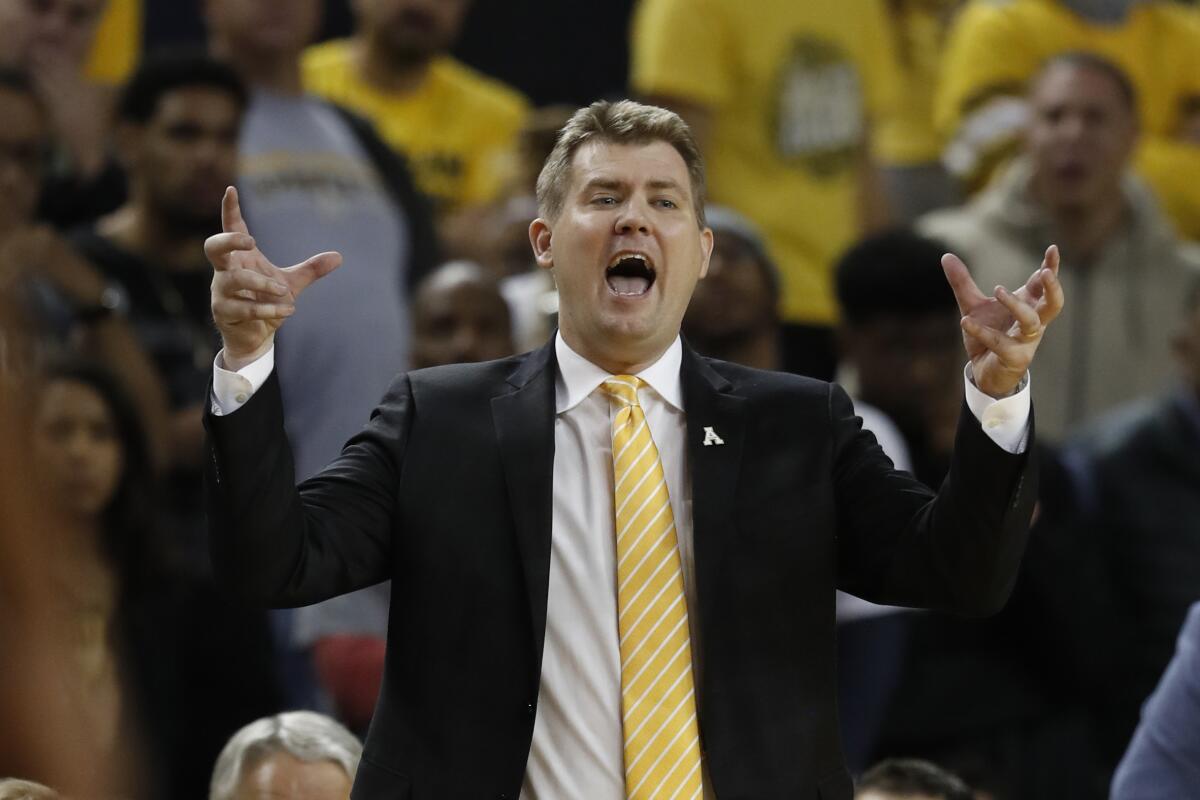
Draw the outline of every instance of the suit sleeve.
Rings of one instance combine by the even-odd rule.
[[[832,451],[837,514],[839,588],[875,603],[938,609],[964,615],[987,615],[1002,608],[1012,590],[1026,540],[1036,494],[1036,462],[1026,454],[1008,454],[988,438],[965,404],[960,415],[953,459],[947,478],[936,495],[909,474],[894,470],[872,435],[862,430],[848,397],[840,387],[831,386],[829,408],[833,433]]]
[[[377,583],[391,576],[392,540],[400,473],[412,411],[412,397],[406,375],[396,379],[362,431],[347,443],[340,456],[320,473],[296,487],[292,453],[285,434],[278,378],[274,373],[237,413],[224,416],[205,415],[209,454],[205,472],[212,558],[215,574],[233,592],[257,606],[284,607],[306,605]]]

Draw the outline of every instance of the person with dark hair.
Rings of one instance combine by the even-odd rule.
[[[934,111],[936,123],[947,143],[942,158],[953,174],[977,188],[1018,150],[1022,132],[1032,112],[1026,86],[1049,64],[1064,54],[1079,54],[1109,63],[1124,76],[1120,82],[1134,89],[1139,99],[1131,113],[1142,134],[1135,159],[1137,171],[1149,183],[1179,232],[1188,239],[1200,238],[1200,129],[1194,128],[1196,103],[1200,98],[1200,14],[1194,5],[1163,0],[1018,0],[1002,3],[974,0],[967,3],[949,30]]]
[[[202,454],[201,404],[195,399],[203,390],[218,343],[212,328],[208,297],[209,271],[203,257],[202,240],[220,226],[212,205],[236,176],[237,140],[247,95],[235,71],[203,54],[173,53],[146,58],[122,89],[117,104],[118,154],[128,176],[129,198],[119,209],[70,236],[77,250],[122,292],[120,313],[130,322],[144,351],[152,361],[167,404],[166,424],[154,431],[170,481],[171,498],[167,506],[175,521],[175,535],[191,544],[197,566],[205,562],[199,465]]]
[[[91,220],[120,204],[124,189],[120,170],[108,154],[113,94],[112,87],[93,80],[87,73],[88,61],[109,0],[42,0],[38,2],[9,1],[0,16],[4,31],[0,38],[0,66],[25,71],[44,107],[55,157],[47,163],[38,217],[62,229]]]
[[[941,258],[949,249],[944,243],[900,228],[866,238],[844,253],[835,269],[835,286],[842,317],[837,333],[843,367],[838,379],[855,398],[874,406],[894,422],[903,434],[913,474],[932,488],[941,484],[952,456],[958,412],[962,399],[962,384],[953,368],[959,357],[959,311],[954,295],[942,275]]]
[[[47,509],[57,518],[47,529],[65,533],[59,552],[57,595],[72,606],[78,625],[78,680],[73,689],[106,699],[97,705],[110,711],[104,719],[80,721],[95,726],[88,735],[122,765],[126,779],[152,797],[200,798],[205,777],[230,728],[276,710],[279,702],[267,658],[265,618],[229,608],[207,583],[196,581],[184,567],[160,515],[159,495],[138,413],[115,378],[100,366],[75,359],[48,365],[36,400],[31,434],[33,463],[48,494]]]
[[[729,208],[710,205],[706,211],[707,222],[714,232],[714,245],[705,281],[697,285],[682,323],[681,333],[697,351],[707,356],[762,369],[778,369],[782,368],[781,327],[777,309],[780,292],[780,276],[766,249],[766,245],[754,224]]]
[[[373,0],[352,3],[356,25],[353,37],[316,44],[303,54],[304,85],[312,92],[364,115],[374,123],[384,140],[409,159],[418,187],[435,202],[440,215],[496,201],[517,171],[518,135],[529,113],[529,102],[518,91],[465,65],[450,54],[472,2],[468,0]]]
[[[34,372],[46,357],[65,352],[80,352],[112,369],[136,400],[147,427],[155,437],[165,425],[165,401],[151,361],[144,355],[127,320],[117,312],[123,303],[123,291],[71,248],[67,240],[45,224],[34,220],[50,149],[47,113],[26,73],[0,68],[0,180],[0,294],[7,305],[5,345],[1,356],[3,369],[18,372]],[[161,463],[152,441],[155,464]]]
[[[553,272],[559,292],[559,331],[541,350],[507,359],[418,370],[399,375],[369,421],[329,467],[297,486],[276,372],[275,333],[320,306],[304,305],[314,281],[337,283],[338,253],[319,253],[285,269],[272,264],[251,236],[232,189],[222,203],[224,231],[205,242],[214,270],[212,311],[224,341],[213,374],[206,479],[215,566],[234,595],[254,604],[297,607],[392,579],[384,678],[353,791],[359,800],[404,796],[663,798],[807,796],[849,800],[854,790],[838,744],[833,593],[839,587],[876,602],[933,607],[965,614],[989,614],[1003,607],[1020,561],[1036,480],[1027,452],[1032,434],[1027,369],[1062,304],[1054,247],[1019,289],[984,295],[953,255],[942,262],[959,303],[968,364],[954,370],[966,387],[950,480],[936,493],[892,466],[837,385],[700,357],[678,336],[686,305],[709,265],[714,235],[705,222],[705,174],[697,142],[677,113],[626,100],[594,103],[571,116],[538,178],[539,215],[528,228],[537,265]]]
[[[917,759],[888,759],[872,767],[857,782],[855,800],[974,800],[975,796],[969,787],[958,777],[932,763]]]
[[[1171,366],[1166,346],[1175,321],[1161,309],[1174,307],[1185,286],[1189,268],[1200,266],[1200,248],[1180,242],[1149,191],[1129,170],[1139,133],[1138,104],[1123,70],[1093,54],[1063,54],[1050,59],[1031,82],[1027,99],[1030,114],[1023,153],[994,185],[963,208],[938,212],[923,218],[918,227],[967,255],[980,285],[1005,284],[1018,274],[1041,240],[1050,238],[1062,244],[1064,286],[1079,300],[1064,310],[1063,335],[1049,341],[1043,355],[1047,369],[1032,388],[1040,408],[1039,430],[1057,442],[1092,418],[1138,397],[1159,391],[1171,377]]]

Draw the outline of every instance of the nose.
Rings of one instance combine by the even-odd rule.
[[[633,199],[624,205],[616,221],[616,231],[620,234],[627,234],[634,233],[649,234],[652,228],[649,215],[644,203],[637,199]]]

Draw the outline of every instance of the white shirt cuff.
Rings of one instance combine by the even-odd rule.
[[[1017,391],[1008,397],[997,399],[986,394],[975,385],[970,362],[964,370],[965,394],[967,405],[981,425],[985,434],[1002,449],[1013,454],[1023,453],[1027,449],[1031,406],[1030,384],[1031,378],[1028,372],[1023,377]]]
[[[211,402],[211,411],[214,416],[222,416],[234,413],[251,398],[267,380],[274,368],[274,345],[257,359],[236,372],[224,369],[223,350],[218,353],[214,360],[213,371],[213,386]]]

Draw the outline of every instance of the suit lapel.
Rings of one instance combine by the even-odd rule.
[[[686,415],[686,444],[692,484],[694,557],[701,630],[719,615],[718,578],[724,552],[733,536],[736,493],[745,432],[745,399],[734,394],[732,385],[689,348],[685,346],[681,374]],[[701,646],[707,651],[712,637],[701,636]],[[710,653],[704,652],[704,663],[715,663]]]
[[[552,525],[552,479],[554,451],[554,390],[555,364],[552,339],[550,344],[530,354],[507,380],[513,389],[492,399],[492,414],[501,455],[528,597],[535,648],[535,662],[540,670],[545,631]]]

